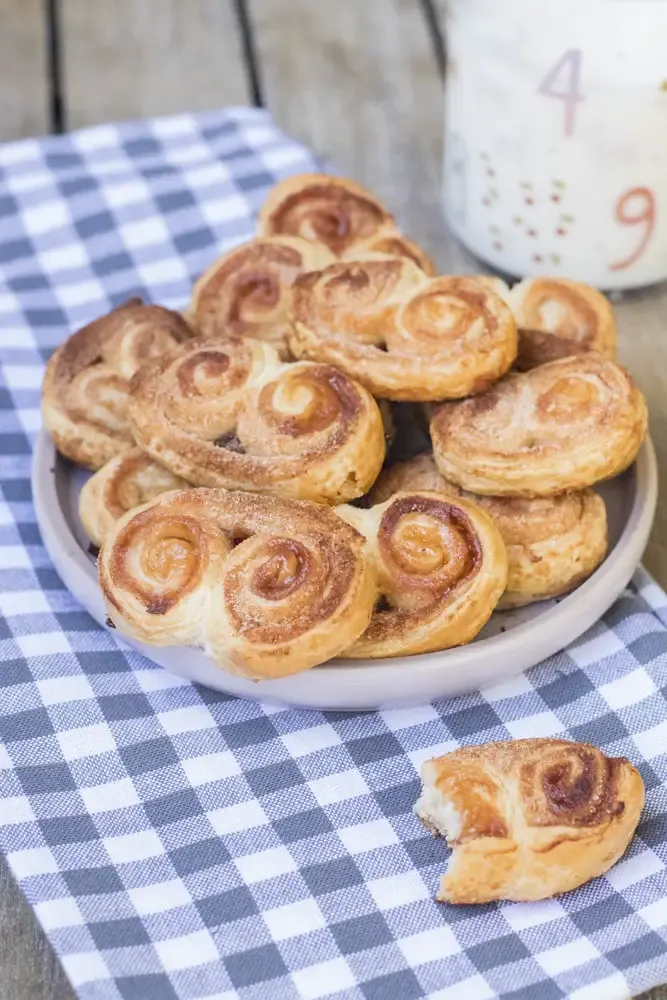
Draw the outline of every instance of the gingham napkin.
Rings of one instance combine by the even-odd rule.
[[[573,647],[524,675],[477,694],[418,709],[353,714],[295,711],[242,701],[192,685],[123,650],[76,605],[49,564],[34,519],[29,486],[31,439],[39,424],[39,392],[44,360],[64,335],[134,293],[175,307],[185,302],[191,281],[218,252],[252,233],[253,217],[269,185],[281,176],[315,166],[312,155],[279,133],[263,110],[231,110],[86,130],[73,135],[0,147],[0,341],[1,345],[0,484],[0,847],[80,996],[89,1000],[207,1000],[307,998],[502,1000],[620,1000],[667,979],[667,596],[642,572],[606,617]],[[464,744],[553,733],[599,744],[608,754],[625,755],[640,768],[648,791],[643,821],[628,854],[608,875],[562,898],[534,905],[443,906],[432,901],[447,851],[412,815],[421,760]]]

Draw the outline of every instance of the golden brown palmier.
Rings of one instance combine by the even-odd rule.
[[[384,427],[378,406],[367,391],[343,373],[328,365],[308,363],[282,364],[272,346],[255,340],[197,339],[143,367],[133,381],[129,416],[137,444],[177,475],[196,485],[236,488],[332,503],[347,501],[365,493],[379,472],[385,453]]]
[[[528,278],[515,285],[506,297],[515,317],[519,331],[519,350],[515,367],[521,370],[529,370],[539,365],[590,350],[594,350],[611,359],[617,356],[617,330],[612,306],[604,295],[591,286],[560,278]]]
[[[349,179],[323,174],[305,173],[287,177],[272,188],[261,209],[259,219],[259,236],[296,236],[325,245],[336,256],[342,255],[357,243],[371,240],[382,231],[395,228],[394,218],[374,197],[367,189]]]
[[[340,262],[297,279],[294,285],[294,331],[289,344],[295,355],[333,364],[352,375],[378,396],[395,400],[420,401],[455,398],[482,391],[507,371],[516,356],[517,342],[516,324],[507,305],[497,294],[470,277],[428,277],[409,259],[376,254],[355,261]]]
[[[494,520],[505,543],[508,560],[508,575],[506,589],[498,604],[498,609],[513,608],[567,593],[593,572],[604,558],[607,547],[607,521],[604,500],[590,489],[548,497],[526,498],[483,496],[472,494],[449,482],[439,472],[432,454],[426,453],[385,468],[369,494],[369,503],[381,503],[402,490],[435,490],[450,496],[462,496],[481,505]]]
[[[429,274],[433,273],[433,263],[421,247],[403,235],[398,229],[394,218],[368,190],[355,182],[345,178],[323,174],[299,174],[284,179],[271,190],[260,212],[259,225],[259,236],[296,236],[324,245],[336,257],[353,257],[372,251],[387,253],[408,258]]]
[[[201,335],[207,338],[225,336],[237,338],[252,337],[271,343],[284,358],[288,357],[287,334],[291,328],[289,317],[292,302],[291,287],[296,277],[305,272],[321,268],[335,259],[324,245],[291,236],[257,238],[234,248],[213,263],[202,275],[193,288],[191,313]]]
[[[571,490],[578,490],[622,472],[635,458],[646,433],[647,415],[645,400],[624,368],[592,351],[543,365],[526,373],[509,375],[482,396],[456,403],[446,402],[437,407],[430,423],[433,449],[438,468],[447,479],[476,494],[515,496],[544,496]]]
[[[130,448],[109,461],[84,484],[79,499],[79,513],[85,531],[93,543],[99,547],[117,520],[130,510],[146,503],[168,491],[189,488],[189,484],[158,463],[139,448]]]
[[[256,680],[278,678],[303,671],[336,655],[362,633],[370,618],[377,592],[372,564],[364,554],[364,539],[329,508],[304,502],[224,490],[194,489],[166,494],[122,517],[108,533],[98,560],[100,584],[110,618],[123,633],[154,646],[197,644],[224,670]]]
[[[140,299],[132,299],[73,334],[53,354],[46,367],[42,393],[42,420],[58,451],[75,462],[95,470],[133,444],[127,417],[130,379],[144,361],[161,354],[187,339],[192,332],[181,314],[156,305],[143,305]]]
[[[535,901],[571,890],[610,869],[624,853],[636,829],[644,801],[644,787],[640,774],[626,758],[608,758],[595,746],[548,738],[517,740],[463,748],[422,764],[422,792],[414,811],[431,832],[446,837],[453,852],[436,899],[453,903],[484,903],[496,900]]]
[[[367,510],[346,506],[336,508],[336,512],[367,538],[367,554],[375,565],[378,583],[378,604],[365,633],[342,655],[349,658],[390,657],[435,651],[466,643],[476,635],[487,621],[505,588],[507,573],[507,557],[502,539],[492,520],[481,508],[467,500],[423,490],[398,493],[386,502]]]

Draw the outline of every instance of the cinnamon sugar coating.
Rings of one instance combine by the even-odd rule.
[[[294,285],[294,331],[289,344],[294,355],[330,363],[354,376],[375,394],[388,399],[423,401],[457,398],[482,392],[509,369],[517,353],[517,328],[508,306],[492,289],[470,277],[429,277],[409,259],[370,253],[353,261],[340,262],[298,278]]]
[[[363,632],[369,622],[376,594],[374,569],[364,553],[364,539],[329,508],[300,501],[215,489],[196,489],[169,493],[125,515],[108,533],[98,560],[100,585],[111,620],[126,634],[152,645],[198,644],[225,670],[255,679],[280,677],[305,670],[338,654]]]
[[[499,610],[514,607],[564,594],[581,582],[599,565],[607,550],[607,522],[604,501],[591,489],[544,497],[531,498],[482,496],[467,492],[444,478],[439,471],[432,453],[426,453],[387,468],[380,474],[369,495],[370,502],[379,504],[401,490],[416,489],[436,490],[452,497],[464,497],[480,505],[493,519],[505,543],[508,560],[507,587],[498,605]]]
[[[594,351],[546,364],[525,373],[508,375],[483,396],[458,402],[446,402],[436,408],[430,424],[433,449],[438,468],[447,479],[476,494],[532,497],[582,489],[600,480],[619,474],[635,459],[647,430],[647,411],[644,398],[625,369]]]
[[[374,481],[385,455],[383,421],[377,405],[368,392],[345,374],[328,365],[308,363],[282,364],[271,346],[252,339],[244,341],[198,338],[168,355],[144,366],[133,381],[129,418],[136,442],[166,468],[196,485],[244,489],[333,503],[345,501],[363,494]]]
[[[644,785],[638,772],[626,758],[608,758],[595,746],[551,738],[537,738],[466,747],[426,762],[422,768],[423,790],[414,810],[432,832],[445,835],[453,851],[446,873],[442,876],[438,900],[456,903],[481,903],[499,899],[526,901],[542,899],[573,889],[608,870],[624,853],[638,823],[644,800]]]
[[[129,399],[129,383],[136,370],[148,359],[158,356],[187,339],[191,333],[190,327],[179,313],[154,305],[143,305],[140,299],[132,299],[73,334],[54,352],[47,365],[42,391],[42,415],[44,424],[58,450],[73,461],[94,470],[133,444],[127,414]]]

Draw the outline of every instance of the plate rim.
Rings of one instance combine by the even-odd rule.
[[[322,686],[333,683],[363,687],[372,675],[373,683],[392,683],[400,673],[409,672],[412,681],[422,681],[438,668],[447,676],[454,667],[462,671],[481,656],[493,659],[511,652],[512,645],[525,648],[538,627],[541,633],[540,646],[550,646],[554,654],[573,641],[605,612],[627,584],[640,561],[650,533],[657,503],[657,463],[652,442],[647,435],[635,463],[636,475],[635,497],[618,541],[599,568],[575,590],[535,619],[515,625],[511,630],[451,649],[402,657],[375,659],[333,660],[301,674],[253,684],[253,692],[243,693],[254,698],[272,697],[270,689],[275,687],[275,699],[306,706],[279,688],[295,678],[315,677]],[[97,589],[103,613],[93,609],[92,603],[86,599],[94,573],[92,564],[71,531],[59,502],[56,486],[56,466],[59,456],[47,432],[42,428],[38,433],[33,452],[31,480],[33,501],[37,521],[48,555],[66,587],[99,624],[106,628],[101,592]],[[154,662],[160,662],[151,655],[153,648],[120,634],[119,638]],[[227,690],[236,688],[243,679],[222,670],[211,661],[206,661],[228,682]],[[519,666],[511,671],[503,670],[498,677],[499,682],[530,667],[519,654]],[[458,686],[458,693],[479,689],[480,685],[468,686]],[[563,627],[573,617],[579,621],[575,629]],[[175,646],[163,650],[175,650],[187,648]],[[617,582],[609,589],[611,576]]]

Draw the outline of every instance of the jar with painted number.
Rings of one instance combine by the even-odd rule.
[[[445,127],[445,204],[451,228],[474,254],[497,269],[516,276],[549,274],[574,278],[607,289],[644,286],[667,278],[667,0],[447,0],[447,68]]]

